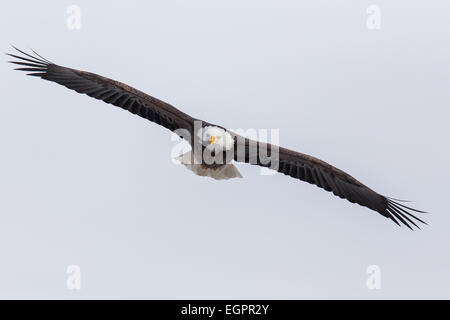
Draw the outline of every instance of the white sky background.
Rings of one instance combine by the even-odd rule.
[[[414,200],[413,206],[434,213],[424,217],[431,224],[416,232],[397,226],[375,212],[339,199],[316,187],[282,175],[261,176],[256,166],[238,165],[245,179],[219,182],[198,176],[169,160],[174,143],[168,130],[120,109],[43,80],[32,78],[12,70],[5,56],[1,65],[0,149],[0,298],[364,298],[450,298],[450,271],[448,192],[450,154],[448,149],[450,89],[450,3],[446,1],[208,1],[49,1],[9,2],[2,6],[0,25],[3,52],[10,52],[9,42],[23,49],[33,48],[48,59],[62,65],[94,72],[126,83],[166,101],[193,116],[231,128],[280,128],[280,145],[321,158],[342,169],[383,195]],[[81,267],[81,290],[66,289],[66,267],[75,264]],[[73,3],[81,7],[81,30],[68,30],[66,8]],[[381,290],[368,290],[366,268],[373,263],[381,267]],[[381,8],[381,30],[368,30],[366,8],[374,3]]]

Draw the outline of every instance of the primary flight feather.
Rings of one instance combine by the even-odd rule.
[[[26,71],[28,75],[55,82],[75,91],[117,106],[147,119],[175,132],[190,143],[193,150],[183,155],[178,158],[187,168],[198,175],[211,177],[218,180],[238,177],[242,177],[232,161],[248,163],[271,168],[279,172],[292,177],[315,185],[353,203],[357,203],[373,210],[390,219],[399,225],[404,223],[410,230],[414,226],[419,228],[418,223],[426,223],[412,212],[421,213],[425,212],[403,205],[401,200],[393,199],[379,194],[341,170],[323,161],[311,156],[266,143],[257,142],[236,134],[222,127],[192,117],[169,104],[120,82],[92,73],[64,67],[53,63],[33,51],[34,55],[26,53],[14,47],[22,55],[12,54],[6,54],[18,60],[8,61],[19,66],[16,70]],[[222,163],[216,159],[225,159]],[[261,156],[263,150],[266,157]],[[194,148],[200,151],[196,153]]]

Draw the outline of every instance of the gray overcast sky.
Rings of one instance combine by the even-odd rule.
[[[450,89],[450,3],[446,1],[252,1],[163,1],[73,1],[7,2],[1,11],[0,28],[3,52],[10,52],[9,42],[24,49],[32,48],[55,63],[94,72],[126,83],[166,101],[193,116],[231,128],[280,129],[280,145],[321,158],[342,169],[383,195],[414,200],[412,206],[432,212],[423,230],[412,232],[365,208],[337,198],[319,188],[281,175],[262,176],[256,166],[238,165],[245,179],[218,182],[197,176],[169,160],[173,143],[170,132],[137,116],[52,83],[14,72],[6,57],[1,65],[0,156],[0,298],[363,298],[450,298],[449,214],[447,206],[450,155],[448,146]],[[81,8],[81,30],[68,30],[66,8],[73,3]],[[70,264],[81,267],[81,290],[68,290],[66,269]],[[368,290],[366,268],[375,264],[381,268],[381,290]],[[381,30],[368,30],[366,7],[374,4],[381,9]]]

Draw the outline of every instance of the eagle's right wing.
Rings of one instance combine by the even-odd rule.
[[[158,124],[173,131],[177,129],[186,129],[193,137],[194,119],[171,105],[120,82],[92,73],[69,68],[57,65],[47,60],[36,53],[36,56],[30,55],[14,47],[17,51],[26,56],[22,56],[11,54],[6,54],[20,60],[8,62],[23,66],[14,70],[28,71],[27,75],[39,77],[43,79],[55,82],[75,91],[117,106],[129,111]]]

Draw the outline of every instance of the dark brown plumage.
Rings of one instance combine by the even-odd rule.
[[[189,141],[192,145],[195,134],[194,129],[194,121],[198,120],[179,110],[173,106],[122,83],[92,73],[59,66],[42,57],[35,52],[36,57],[26,53],[14,47],[19,52],[25,56],[7,54],[17,60],[8,62],[21,66],[15,70],[26,71],[28,75],[55,82],[68,88],[122,108],[158,124],[170,130],[185,129],[190,135]],[[424,221],[412,214],[412,212],[425,213],[406,206],[399,201],[379,194],[361,183],[351,176],[327,163],[311,156],[280,147],[278,161],[275,167],[278,172],[315,185],[353,203],[357,203],[373,210],[390,219],[400,226],[400,222],[412,230],[412,226],[419,228],[417,222],[424,223]],[[258,143],[228,131],[233,137],[235,141],[243,141],[245,154],[242,159],[237,156],[237,149],[234,150],[234,159],[239,162],[243,162],[268,167],[273,167],[272,163],[264,163],[258,158],[253,159],[250,155],[250,145],[255,144],[259,147],[267,148],[269,153],[277,147],[264,143]],[[203,121],[203,126],[219,126]]]

